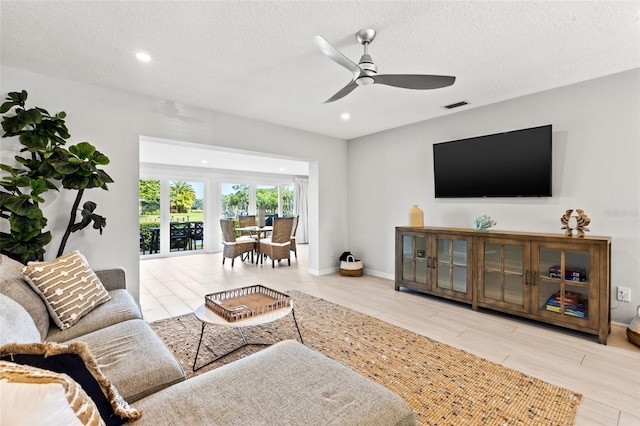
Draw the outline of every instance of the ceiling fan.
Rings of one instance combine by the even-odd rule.
[[[356,33],[356,38],[364,47],[364,53],[357,65],[339,51],[321,36],[314,36],[314,42],[324,54],[353,73],[353,78],[349,83],[330,98],[325,103],[333,102],[345,96],[361,85],[380,84],[410,89],[423,90],[440,88],[452,85],[455,81],[455,77],[451,76],[404,74],[396,74],[378,75],[376,66],[368,53],[368,47],[376,36],[376,31],[372,29],[362,29]]]

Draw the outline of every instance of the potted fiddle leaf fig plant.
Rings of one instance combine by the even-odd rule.
[[[4,172],[0,182],[0,218],[8,221],[8,232],[0,232],[0,252],[23,263],[33,260],[44,260],[45,247],[52,239],[51,231],[45,230],[48,221],[40,207],[45,201],[44,195],[47,191],[64,189],[77,191],[67,227],[61,241],[57,256],[62,255],[69,236],[93,223],[93,227],[101,232],[106,225],[106,219],[95,213],[96,204],[88,200],[79,210],[80,203],[86,189],[97,188],[107,190],[107,184],[113,182],[110,176],[98,166],[108,165],[111,160],[88,142],[83,142],[64,148],[70,135],[65,123],[66,114],[62,112],[52,115],[43,108],[37,107],[26,109],[27,91],[20,92],[9,92],[0,108],[0,114],[13,113],[2,117],[3,138],[18,137],[21,155],[15,155],[15,165],[0,164],[0,170]],[[82,219],[76,219],[79,211]]]

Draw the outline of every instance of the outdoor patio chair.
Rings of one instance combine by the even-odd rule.
[[[179,250],[181,249],[185,250],[189,248],[189,242],[190,244],[189,235],[189,223],[170,222],[170,251],[175,249]]]
[[[197,248],[198,242],[200,242],[200,248],[203,249],[203,241],[204,237],[203,228],[203,222],[199,221],[195,222],[189,222],[190,226],[190,236],[189,234],[190,241],[189,245],[190,249],[196,250]]]

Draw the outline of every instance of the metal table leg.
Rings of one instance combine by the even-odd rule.
[[[242,339],[243,343],[235,348],[219,356],[196,368],[196,365],[203,338],[204,330],[206,325],[203,321],[201,329],[201,333],[192,369],[193,372],[197,371],[228,355],[229,355],[244,347],[249,345],[254,346],[270,346],[274,343],[249,343],[246,338],[240,327],[236,328],[239,332]],[[297,332],[301,343],[304,344],[300,329],[295,315],[294,309],[292,307],[292,315]]]

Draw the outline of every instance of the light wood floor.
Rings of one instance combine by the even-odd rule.
[[[578,412],[577,425],[640,425],[640,349],[627,341],[623,324],[614,324],[608,345],[597,344],[597,336],[587,335],[483,310],[475,312],[468,306],[406,291],[395,292],[393,281],[370,276],[356,277],[343,277],[338,274],[317,277],[307,274],[306,245],[299,248],[298,260],[292,259],[291,268],[284,262],[272,269],[269,261],[260,267],[237,259],[232,269],[229,259],[222,265],[221,254],[200,254],[167,258],[141,260],[141,306],[147,322],[191,312],[202,303],[205,294],[248,285],[260,284],[282,291],[299,290],[372,316],[554,384],[582,393],[583,401]]]

